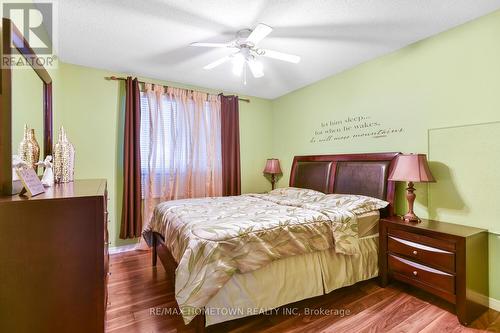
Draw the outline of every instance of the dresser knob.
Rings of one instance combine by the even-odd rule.
[[[417,255],[419,253],[415,250],[411,253],[413,253],[413,255]]]
[[[112,272],[109,272],[107,273],[109,277],[110,276],[112,275]]]
[[[418,272],[417,271],[413,271],[413,275],[416,276],[418,275]]]
[[[110,242],[105,242],[104,245],[106,246],[108,246],[112,243]]]

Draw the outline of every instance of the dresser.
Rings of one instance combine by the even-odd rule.
[[[385,286],[393,279],[407,283],[455,304],[457,316],[461,324],[465,325],[469,324],[487,310],[488,298],[488,231],[483,229],[431,220],[424,220],[420,223],[413,223],[402,221],[399,217],[381,218],[379,225],[380,244],[379,255],[379,270],[381,286]]]
[[[0,197],[0,332],[32,333],[75,332],[104,332],[105,316],[107,300],[108,255],[107,206],[106,180],[78,180],[74,182],[54,186],[41,195],[31,198],[22,198],[18,196]]]

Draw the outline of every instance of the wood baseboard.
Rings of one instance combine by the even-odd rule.
[[[109,253],[110,255],[120,253],[126,252],[133,251],[136,249],[137,244],[135,242],[134,244],[122,245],[124,246],[110,247],[109,249]]]
[[[476,292],[472,291],[468,291],[469,294],[471,299],[472,300],[482,305],[489,307],[489,308],[500,312],[500,300],[491,297],[487,297]]]

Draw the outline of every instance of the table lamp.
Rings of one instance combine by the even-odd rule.
[[[282,173],[280,166],[279,160],[274,158],[270,158],[272,159],[267,159],[266,163],[265,168],[263,171],[264,174],[269,174],[271,177],[271,181],[273,191],[275,189],[276,175]]]
[[[414,222],[420,222],[420,220],[413,211],[414,203],[416,197],[415,193],[414,182],[436,182],[429,168],[425,154],[404,154],[398,156],[393,169],[388,179],[390,181],[403,181],[408,182],[408,186],[406,190],[406,196],[408,203],[408,212],[402,217],[405,221]]]

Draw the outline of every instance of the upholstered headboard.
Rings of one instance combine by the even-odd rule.
[[[395,183],[387,180],[394,163],[395,158],[399,153],[392,152],[390,153],[378,153],[356,154],[296,156],[293,161],[290,178],[290,186],[316,190],[327,194],[334,193],[366,195],[388,201],[390,204],[386,212],[388,215],[392,215],[394,210],[394,201]]]

